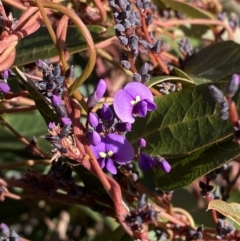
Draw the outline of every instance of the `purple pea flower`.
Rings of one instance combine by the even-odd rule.
[[[153,96],[150,90],[144,85],[140,83],[136,82],[132,82],[132,83],[127,84],[123,90],[119,90],[115,95],[114,100],[114,109],[117,115],[121,121],[126,122],[132,123],[135,121],[134,117],[137,116],[141,117],[145,117],[147,113],[147,111],[152,111],[156,109],[156,105],[153,101]]]
[[[145,171],[149,171],[150,170],[154,167],[155,163],[154,159],[152,157],[145,153],[140,153],[138,156],[138,164],[141,170]]]
[[[98,161],[101,168],[102,168],[106,167],[107,171],[108,171],[113,174],[117,174],[117,168],[116,170],[115,164],[126,164],[132,161],[132,160],[134,156],[134,151],[130,143],[122,136],[115,134],[109,134],[105,137],[101,137],[101,141],[99,145],[95,146],[91,146],[91,148],[95,156]]]
[[[10,87],[5,81],[1,80],[0,81],[0,91],[1,93],[5,93],[9,92],[10,88]]]

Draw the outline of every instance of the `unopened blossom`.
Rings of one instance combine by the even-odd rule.
[[[164,158],[160,156],[156,156],[155,158],[156,166],[161,168],[163,171],[168,173],[169,171],[170,173],[171,167],[171,166]]]
[[[99,101],[104,95],[104,94],[106,91],[107,87],[106,82],[102,79],[100,79],[96,87],[93,92],[89,97],[87,101],[87,106],[90,108],[94,108]]]
[[[115,112],[121,121],[126,122],[132,123],[136,120],[133,118],[137,116],[141,117],[145,117],[147,113],[147,111],[152,111],[156,109],[156,105],[153,101],[153,96],[149,88],[142,84],[137,82],[133,82],[128,84],[127,84],[123,90],[119,90],[115,95],[114,100],[114,104],[113,104]]]
[[[5,93],[9,92],[10,88],[10,87],[5,81],[1,80],[0,81],[0,93]]]
[[[86,135],[88,141],[90,145],[95,146],[97,146],[101,141],[101,136],[94,130],[89,130],[87,134]]]
[[[139,138],[141,139],[138,139],[137,143],[138,147],[142,148],[146,147],[146,140],[143,138]]]
[[[71,119],[67,117],[65,117],[61,118],[61,120],[62,124],[67,125],[71,125],[72,123]]]
[[[145,153],[140,153],[138,156],[138,164],[141,170],[145,171],[149,171],[150,170],[154,167],[155,163],[154,159],[149,155]]]
[[[105,137],[101,137],[101,141],[99,145],[95,146],[91,146],[91,148],[95,156],[98,161],[101,168],[106,168],[110,173],[115,174],[117,173],[117,169],[115,165],[118,164],[126,164],[132,161],[132,160],[134,156],[134,151],[130,143],[122,136],[115,134],[109,134]]]
[[[95,113],[91,112],[88,114],[88,122],[92,128],[93,126],[94,128],[98,126],[99,122],[99,118],[98,117]]]
[[[111,120],[113,117],[113,113],[111,109],[108,105],[104,104],[103,104],[102,108],[98,110],[99,117],[104,120]]]

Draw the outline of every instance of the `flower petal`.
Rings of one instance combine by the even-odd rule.
[[[154,111],[157,107],[155,103],[151,101],[146,99],[145,101],[147,102],[147,110],[150,111]]]
[[[117,174],[117,170],[112,159],[110,158],[108,158],[107,161],[106,165],[106,169],[112,174],[115,174],[113,175]]]
[[[152,169],[155,163],[153,158],[147,154],[143,153],[141,153],[138,157],[138,162],[140,169],[144,171],[148,171]]]
[[[133,123],[134,121],[133,115],[132,114],[133,110],[133,106],[130,102],[134,99],[132,97],[123,90],[118,90],[114,97],[114,102],[113,104],[115,112],[118,117],[121,121],[126,122]]]
[[[100,154],[100,152],[104,152],[106,153],[105,143],[104,141],[105,137],[104,139],[102,136],[101,141],[97,146],[90,145],[91,148],[96,158],[97,159],[101,159]]]
[[[143,101],[138,102],[134,108],[133,113],[136,115],[140,117],[145,117],[147,113],[147,102],[143,100]]]
[[[94,131],[91,131],[86,135],[88,140],[89,144],[95,146],[99,145],[99,144],[101,141],[101,136],[97,133],[99,132],[97,132],[93,130]]]
[[[152,103],[153,101],[153,96],[149,88],[142,84],[138,82],[133,82],[129,83],[125,86],[124,91],[127,93],[135,100],[136,96],[140,96],[141,100],[142,100],[146,99],[151,101]]]
[[[99,164],[102,169],[105,167],[105,158],[101,158],[97,160]]]
[[[115,134],[108,134],[105,139],[106,147],[106,152],[111,151],[113,151],[114,155],[113,153],[112,159],[116,162],[120,164],[123,164],[131,162],[134,156],[134,151],[130,143],[122,136]]]

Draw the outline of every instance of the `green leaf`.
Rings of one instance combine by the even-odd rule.
[[[16,58],[14,64],[16,66],[25,65],[25,64],[34,62],[39,59],[46,59],[59,55],[49,35],[48,31],[46,27],[42,27],[34,33],[22,39],[18,44],[16,49],[17,51]],[[81,33],[78,30],[76,26],[68,26],[68,29],[66,43],[66,47],[70,54],[71,54],[85,50],[87,47],[85,40]],[[93,26],[87,26],[90,32],[95,43],[96,44],[113,36],[114,34],[113,28],[109,28],[106,33],[106,28],[99,26],[91,25]]]
[[[202,84],[204,85],[193,86],[179,92],[155,98],[155,102],[157,105],[157,109],[149,114],[146,118],[137,118],[133,126],[132,132],[128,133],[127,136],[131,143],[135,144],[140,137],[145,138],[148,144],[145,150],[152,155],[159,155],[175,157],[189,154],[197,150],[211,145],[229,137],[232,133],[232,127],[229,121],[224,121],[219,118],[218,109],[209,91],[208,84]],[[225,84],[219,81],[216,85],[221,89],[225,89]]]
[[[111,241],[133,241],[133,237],[132,239],[129,235],[128,236],[122,227],[120,225],[119,227],[115,229],[111,235]]]
[[[23,136],[31,140],[34,135],[37,139],[39,139],[41,147],[44,147],[45,151],[47,148],[49,151],[49,145],[47,141],[41,139],[40,136],[41,136],[47,133],[47,127],[45,123],[43,118],[41,116],[38,111],[34,111],[30,112],[22,113],[15,114],[15,113],[3,115],[3,118],[17,131]],[[4,150],[5,151],[15,151],[22,150],[26,147],[25,146],[14,134],[4,126],[0,124],[0,131],[1,135],[0,142],[0,149]]]
[[[233,142],[231,137],[226,141],[212,145],[210,148],[203,148],[185,157],[172,160],[168,160],[172,167],[171,171],[169,173],[165,173],[161,170],[158,170],[155,175],[155,181],[157,186],[163,190],[173,190],[178,188],[183,187],[189,184],[198,178],[219,167],[228,161],[239,156],[239,148],[237,144]]]
[[[176,67],[172,66],[171,67],[171,74],[176,76],[179,77],[187,79],[193,83],[194,83],[194,82],[191,77],[182,70]]]
[[[216,43],[202,49],[197,53],[193,55],[189,61],[185,64],[184,70],[188,75],[193,76],[204,78],[211,80],[216,80],[228,74],[240,71],[240,55],[238,54],[240,50],[240,45],[232,41],[226,41],[222,42]]]
[[[159,0],[163,3],[168,7],[169,7],[172,9],[185,14],[191,17],[198,18],[210,19],[214,19],[214,16],[208,12],[205,11],[200,9],[201,8],[197,8],[190,4],[183,2],[172,0]]]
[[[36,87],[32,81],[26,78],[26,77],[18,68],[14,68],[14,66],[12,69],[19,78],[24,86],[29,92],[35,103],[39,111],[46,122],[47,124],[50,122],[58,122],[58,118],[57,116],[51,107],[49,102],[46,99],[36,88]]]
[[[212,200],[209,202],[208,209],[213,209],[219,212],[224,215],[224,216],[229,218],[235,222],[239,225],[240,225],[240,204],[238,203],[230,203],[230,204],[224,201],[220,200]]]

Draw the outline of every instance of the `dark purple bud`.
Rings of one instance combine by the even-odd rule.
[[[138,156],[138,164],[141,170],[146,171],[147,171],[151,170],[154,166],[155,163],[154,162],[153,158],[147,154],[143,153],[140,153]]]
[[[63,147],[59,150],[62,154],[64,154],[68,153],[68,149]]]
[[[113,14],[115,19],[118,20],[120,20],[118,18],[120,14],[117,12],[116,12]]]
[[[151,25],[153,21],[153,15],[151,14],[147,14],[146,19],[145,17],[147,26]]]
[[[145,48],[151,49],[153,47],[151,43],[150,45],[146,40],[139,40],[138,42]]]
[[[55,108],[55,109],[57,113],[60,117],[67,117],[67,111],[64,105],[57,105]]]
[[[133,80],[138,82],[142,82],[141,81],[142,78],[140,74],[136,73],[134,73],[133,76]]]
[[[220,109],[219,116],[222,120],[226,120],[229,119],[229,111],[227,110],[222,109],[221,111]]]
[[[138,139],[137,143],[138,147],[142,148],[146,147],[146,140],[142,138]]]
[[[64,81],[64,77],[60,76],[58,76],[55,78],[55,82],[60,88],[62,86]]]
[[[132,49],[131,52],[133,56],[133,57],[137,57],[139,53],[138,49]],[[134,59],[134,61],[135,61],[135,60]]]
[[[136,17],[134,13],[131,13],[129,17],[129,20],[132,26],[134,26],[136,22]]]
[[[47,82],[46,89],[48,91],[54,91],[52,90],[56,88],[56,84],[53,82],[49,82],[48,84]]]
[[[162,157],[160,156],[156,156],[154,160],[155,160],[157,166],[161,168],[163,171],[168,173],[169,171],[170,173],[171,168],[170,164]]]
[[[122,23],[125,28],[125,29],[129,29],[131,26],[131,24],[129,20],[128,19],[124,19]]]
[[[131,130],[132,126],[130,123],[126,122],[119,122],[115,124],[115,130],[119,132],[127,132]]]
[[[5,81],[1,80],[0,81],[0,91],[1,93],[5,93],[9,92],[10,88],[10,87]]]
[[[99,112],[101,120],[102,119],[107,120],[111,120],[113,117],[113,113],[111,109],[108,105],[104,104],[103,105]]]
[[[98,126],[99,122],[99,118],[98,117],[95,113],[91,112],[90,112],[88,116],[88,122],[90,125],[90,126],[94,128]]]
[[[131,12],[133,8],[131,3],[127,5],[126,10],[126,11]]]
[[[122,45],[126,46],[128,43],[128,38],[127,38],[123,36],[119,36],[118,38],[120,41]]]
[[[239,87],[240,76],[237,74],[233,74],[231,79],[227,84],[226,90],[226,94],[230,97],[233,97],[237,91]]]
[[[142,21],[141,20],[141,16],[139,12],[140,11],[135,11],[134,14],[135,12],[136,20]]]
[[[136,5],[139,10],[142,10],[143,8],[143,3],[139,1],[140,2],[136,2]]]
[[[224,96],[223,92],[216,87],[217,86],[211,85],[209,87],[210,93],[214,99],[217,103],[220,103],[224,101]]]
[[[125,0],[117,0],[117,3],[119,7],[123,10],[126,10],[126,4]]]
[[[9,71],[8,70],[4,70],[1,74],[3,79],[8,79],[9,77]]]
[[[101,136],[98,134],[99,133],[93,130],[92,130],[90,131],[86,134],[86,136],[88,141],[90,145],[97,146],[101,141]]]
[[[97,86],[96,87],[94,91],[89,97],[87,101],[87,106],[90,108],[92,108],[96,106],[96,105],[99,101],[104,95],[104,94],[106,91],[107,87],[106,82],[102,79],[100,79]]]
[[[52,73],[55,77],[60,76],[61,72],[61,68],[60,68],[59,64],[57,65],[53,68]]]
[[[150,8],[150,3],[149,2],[145,2],[143,5],[144,10],[145,9]]]
[[[130,36],[129,39],[129,44],[131,49],[138,49],[138,37],[134,35],[132,36]]]
[[[55,108],[57,105],[62,105],[63,103],[62,104],[62,99],[56,95],[53,95],[51,98],[52,103]]]
[[[55,95],[61,95],[63,93],[63,89],[60,87],[58,87],[54,89],[52,93]]]
[[[61,117],[61,121],[63,125],[67,126],[72,124],[72,123],[71,119],[67,117],[63,117],[62,119]]]
[[[135,225],[140,226],[142,225],[143,221],[141,217],[140,216],[136,216],[134,222]]]
[[[136,19],[135,24],[135,26],[140,27],[142,26],[142,24],[141,20]]]
[[[65,137],[70,133],[71,127],[71,122],[69,125],[65,125],[61,130],[60,134],[58,135],[62,138]]]
[[[9,235],[10,231],[9,227],[4,223],[1,223],[0,226],[0,230],[1,236],[6,237]]]
[[[131,66],[130,62],[126,60],[122,60],[121,63],[123,68],[126,68],[124,69],[128,70],[132,67]]]
[[[150,75],[148,74],[144,74],[146,75],[142,75],[142,81],[143,83],[147,83],[149,81],[150,77]]]
[[[114,25],[114,29],[118,30],[120,32],[124,32],[125,30],[124,26],[123,25],[118,23],[119,24]]]
[[[145,193],[143,193],[139,199],[138,202],[138,208],[140,209],[144,207],[147,203],[147,197]]]
[[[149,64],[148,63],[144,63],[141,68],[140,71],[141,75],[144,75],[148,73],[149,69]]]
[[[47,83],[43,81],[39,81],[41,82],[36,83],[37,88],[40,88],[41,90],[45,90],[46,88]]]
[[[154,53],[159,53],[161,49],[161,40],[158,40],[154,45],[152,49],[152,51],[156,52]]]

